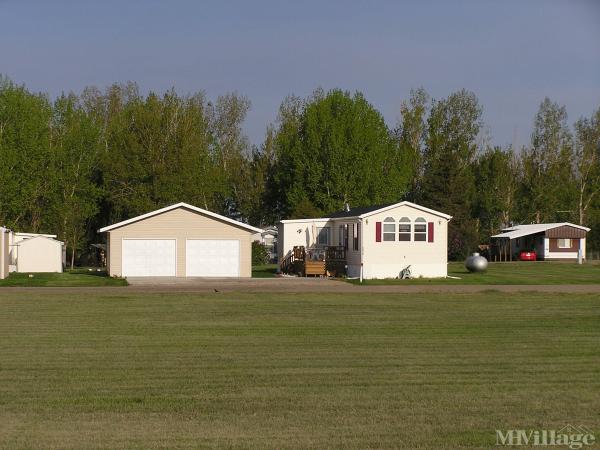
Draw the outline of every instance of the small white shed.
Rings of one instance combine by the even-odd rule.
[[[63,272],[64,252],[64,243],[55,239],[55,235],[48,235],[28,233],[14,233],[11,240],[10,251],[12,270],[19,272]]]

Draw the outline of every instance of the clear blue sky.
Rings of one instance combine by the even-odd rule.
[[[600,107],[600,1],[375,1],[179,1],[136,1],[132,0],[58,1],[0,0],[0,72],[36,91],[45,91],[54,96],[65,90],[78,92],[86,85],[106,86],[114,82],[137,81],[143,91],[162,91],[173,86],[180,93],[204,90],[210,98],[234,90],[249,97],[253,105],[244,127],[252,143],[260,144],[267,124],[275,120],[279,104],[290,92],[305,97],[317,87],[359,90],[383,113],[390,127],[396,125],[400,102],[408,97],[411,88],[422,86],[437,99],[463,87],[475,91],[484,107],[484,118],[493,143],[501,145],[528,142],[534,113],[545,95],[567,106],[570,122]]]

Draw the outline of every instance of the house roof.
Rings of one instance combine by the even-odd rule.
[[[268,226],[262,229],[260,234],[263,236],[271,234],[272,235],[276,236],[278,233],[278,228],[274,226]]]
[[[364,213],[359,216],[361,218],[367,217],[371,215],[393,209],[402,206],[406,206],[441,217],[445,219],[450,220],[452,216],[426,207],[418,204],[407,201],[401,201],[403,202],[395,203],[390,205],[384,206],[374,210]]]
[[[180,202],[145,214],[104,227],[98,230],[99,233],[110,231],[117,228],[164,213],[179,208],[185,208],[193,211],[219,220],[248,230],[254,232],[262,232],[263,230],[233,219],[224,216],[183,202]]]
[[[333,213],[328,216],[330,218],[339,218],[358,217],[364,214],[367,214],[384,208],[390,206],[390,203],[385,205],[380,205],[364,207],[358,207],[352,208],[348,211],[344,210]]]
[[[518,225],[503,229],[503,232],[490,237],[494,238],[505,238],[514,239],[533,234],[541,233],[551,229],[563,226],[569,226],[590,232],[590,228],[566,222],[560,223],[532,224]]]
[[[360,219],[401,206],[408,206],[443,218],[449,221],[453,216],[407,201],[402,201],[402,202],[385,205],[352,208],[348,211],[341,211],[334,213],[322,218],[304,219],[295,219],[281,220],[282,223],[289,223],[313,221],[325,221],[333,219],[345,218]]]

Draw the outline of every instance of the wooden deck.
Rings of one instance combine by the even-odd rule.
[[[309,260],[304,262],[304,276],[322,276],[326,274],[326,266],[325,261],[313,261]]]
[[[282,261],[280,267],[282,273],[291,274],[307,277],[308,276],[333,276],[333,277],[345,275],[346,261],[346,250],[344,247],[332,246],[321,248],[315,248],[306,250],[304,246],[295,246],[291,252]],[[321,253],[319,257],[314,256]]]

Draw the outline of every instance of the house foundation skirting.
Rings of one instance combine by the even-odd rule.
[[[368,279],[398,278],[402,270],[404,270],[409,264],[412,278],[424,277],[422,278],[439,278],[447,276],[447,263],[417,263],[411,264],[409,260],[405,263],[397,264],[365,264],[363,268],[363,278]],[[349,275],[356,272],[355,266],[348,266],[348,270],[349,276],[359,276],[360,272],[360,266],[358,266],[358,275]],[[351,267],[353,268],[351,273]]]

